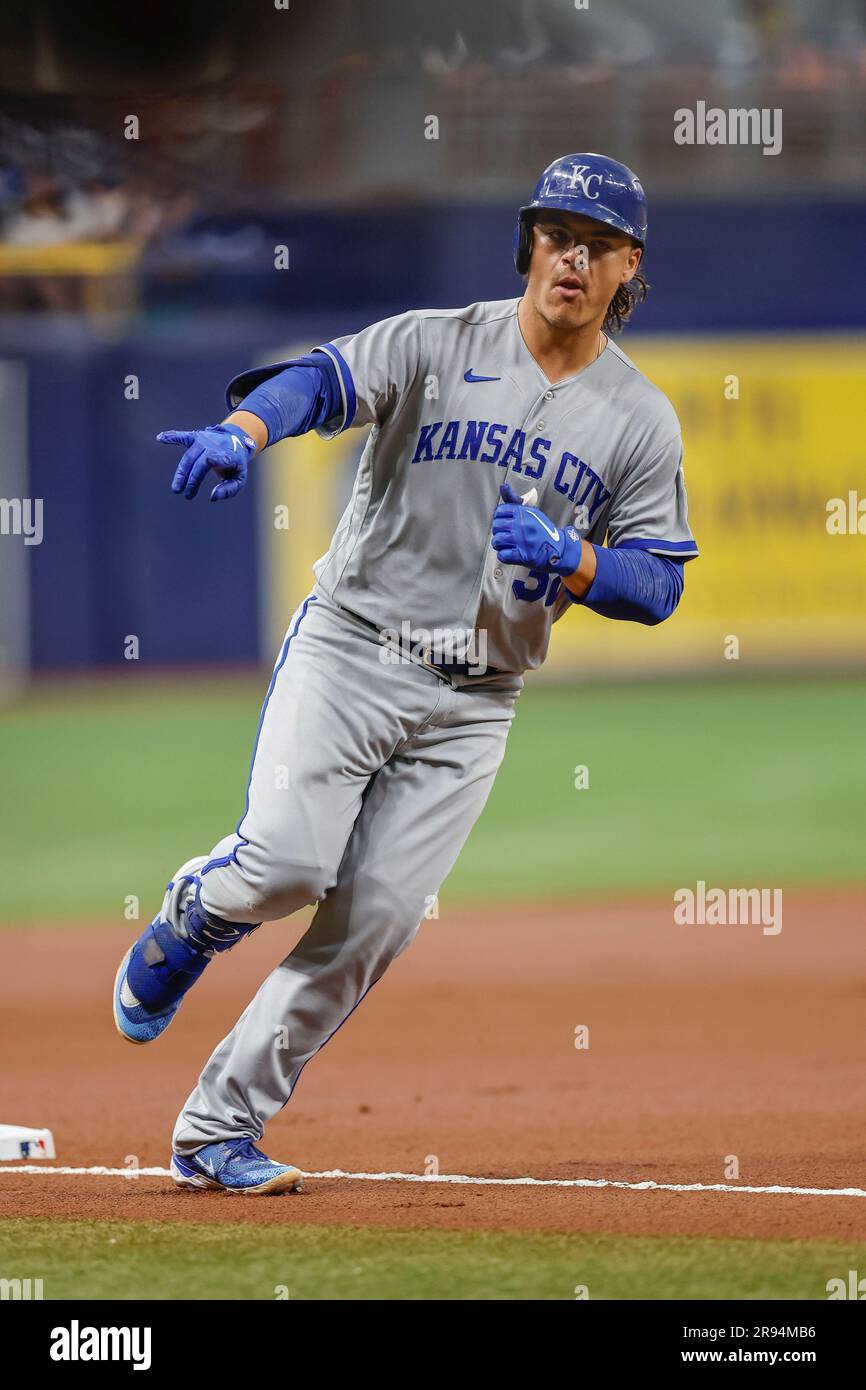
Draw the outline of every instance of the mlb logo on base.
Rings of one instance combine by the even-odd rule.
[[[52,1130],[5,1124],[0,1126],[0,1161],[14,1161],[22,1159],[52,1159],[56,1157]]]

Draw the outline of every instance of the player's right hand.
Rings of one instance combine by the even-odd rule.
[[[207,473],[213,469],[221,480],[210,493],[212,502],[236,496],[247,481],[248,463],[257,451],[256,441],[236,424],[221,424],[193,431],[164,431],[157,435],[158,442],[184,446],[185,450],[172,481],[172,490],[190,499],[195,497]]]

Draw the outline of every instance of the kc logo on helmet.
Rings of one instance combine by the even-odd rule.
[[[603,181],[603,175],[599,173],[586,174],[589,166],[583,165],[574,167],[569,173],[569,182],[572,188],[578,187],[589,200],[597,200],[600,195],[600,187]],[[600,186],[595,193],[591,192],[589,185],[594,181]]]

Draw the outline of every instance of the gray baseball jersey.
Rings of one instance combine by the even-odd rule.
[[[486,633],[488,665],[514,673],[541,665],[546,655],[551,626],[572,604],[558,577],[503,565],[490,544],[491,521],[505,479],[523,496],[534,489],[533,502],[558,525],[574,524],[586,539],[685,560],[698,554],[688,523],[680,425],[668,400],[611,340],[597,360],[564,381],[552,385],[528,350],[517,321],[519,299],[477,303],[461,309],[409,311],[321,346],[339,369],[344,414],[334,429],[318,431],[328,438],[351,426],[372,426],[351,496],[328,551],[314,566],[319,588],[331,598],[381,628],[410,627]]]

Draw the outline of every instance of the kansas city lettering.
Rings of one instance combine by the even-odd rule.
[[[533,480],[540,479],[550,458],[552,440],[536,437],[529,444],[524,430],[510,429],[507,424],[474,419],[466,421],[435,422],[421,426],[411,464],[448,460],[469,461],[494,464]],[[553,486],[571,502],[585,507],[590,525],[596,510],[612,496],[600,478],[587,463],[571,452],[563,451],[558,458]]]

